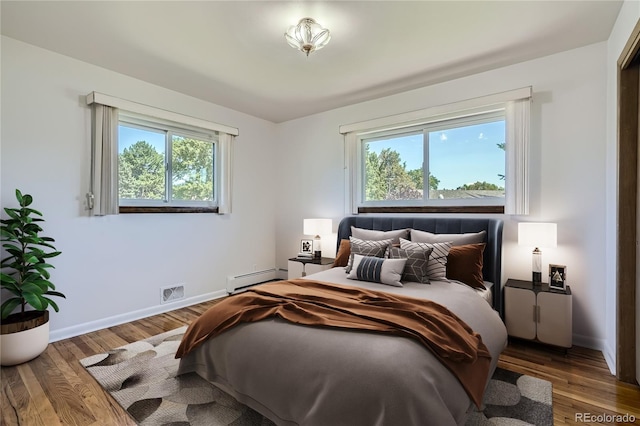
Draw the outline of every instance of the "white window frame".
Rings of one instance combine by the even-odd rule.
[[[87,201],[87,208],[92,216],[114,215],[119,213],[118,174],[117,163],[118,155],[118,134],[119,114],[123,112],[133,117],[142,117],[147,121],[161,122],[187,131],[195,129],[197,133],[217,133],[215,166],[217,178],[215,192],[218,206],[213,208],[193,207],[171,207],[164,204],[158,207],[139,207],[156,212],[179,213],[202,212],[216,212],[220,214],[228,214],[232,213],[233,156],[235,137],[239,135],[239,129],[210,121],[146,105],[97,92],[91,92],[86,97],[86,103],[92,107],[91,145],[91,176]],[[136,213],[137,207],[126,207],[126,213]]]
[[[363,203],[364,179],[364,163],[362,141],[368,137],[386,132],[403,133],[407,130],[458,119],[467,119],[482,114],[504,111],[505,117],[505,197],[497,206],[504,206],[504,213],[524,215],[529,213],[529,138],[530,104],[532,93],[531,86],[514,90],[421,110],[340,126],[340,132],[345,136],[345,205],[347,214],[358,214],[361,208],[371,207],[370,203]],[[446,200],[431,200],[430,205],[436,207],[472,207],[476,201],[468,199]],[[388,203],[384,202],[386,206],[413,207],[430,207],[423,200]],[[489,200],[483,200],[482,205],[487,206]]]
[[[184,125],[178,125],[162,120],[145,117],[136,114],[120,111],[118,124],[164,134],[165,142],[165,184],[164,199],[160,200],[134,199],[119,198],[119,206],[136,207],[218,207],[218,201],[220,174],[218,133]],[[172,193],[172,145],[173,147],[172,136],[180,136],[189,137],[213,144],[213,166],[214,181],[212,201],[205,201],[173,200]]]
[[[358,135],[358,144],[359,156],[357,160],[359,167],[358,180],[356,185],[358,205],[364,207],[395,206],[473,206],[482,205],[505,206],[505,197],[498,197],[447,199],[435,199],[429,197],[428,178],[430,161],[429,156],[429,132],[501,120],[506,121],[506,113],[504,108],[499,109],[491,109],[483,113],[427,123],[420,125],[388,131],[376,132]],[[365,147],[367,142],[410,134],[419,134],[423,134],[423,183],[426,189],[423,189],[423,198],[412,200],[365,200],[364,190],[366,183],[365,154]]]

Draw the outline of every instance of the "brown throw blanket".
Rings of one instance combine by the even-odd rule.
[[[241,322],[253,322],[272,317],[278,317],[293,323],[314,326],[323,326],[347,329],[368,330],[413,338],[419,341],[435,355],[458,379],[474,403],[479,407],[488,378],[491,356],[480,336],[447,308],[434,302],[410,297],[310,280],[295,279],[264,284],[253,287],[245,292],[226,298],[205,312],[189,326],[176,353],[176,358],[181,358],[205,340],[216,336]]]

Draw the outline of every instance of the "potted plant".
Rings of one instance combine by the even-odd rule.
[[[4,366],[17,364],[28,361],[40,355],[47,347],[49,340],[49,313],[47,309],[50,305],[57,313],[59,308],[50,296],[66,297],[61,293],[55,290],[55,286],[50,281],[49,269],[54,267],[46,261],[60,254],[52,244],[55,240],[49,237],[39,236],[43,230],[38,223],[43,222],[42,213],[29,207],[33,201],[32,196],[16,190],[15,194],[20,208],[4,208],[8,218],[1,220],[0,234],[3,248],[7,255],[1,259],[1,287],[7,297],[0,307],[2,323],[0,327],[0,363]]]

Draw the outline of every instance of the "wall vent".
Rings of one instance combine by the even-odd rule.
[[[160,299],[161,304],[167,303],[185,298],[184,284],[179,284],[177,285],[161,287],[160,291],[161,295],[161,301]]]

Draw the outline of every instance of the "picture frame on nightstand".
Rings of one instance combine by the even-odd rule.
[[[549,264],[549,288],[558,290],[565,291],[566,287],[566,265]]]
[[[313,240],[311,239],[302,239],[300,245],[300,250],[297,257],[306,258],[308,257],[311,258],[313,257]]]

